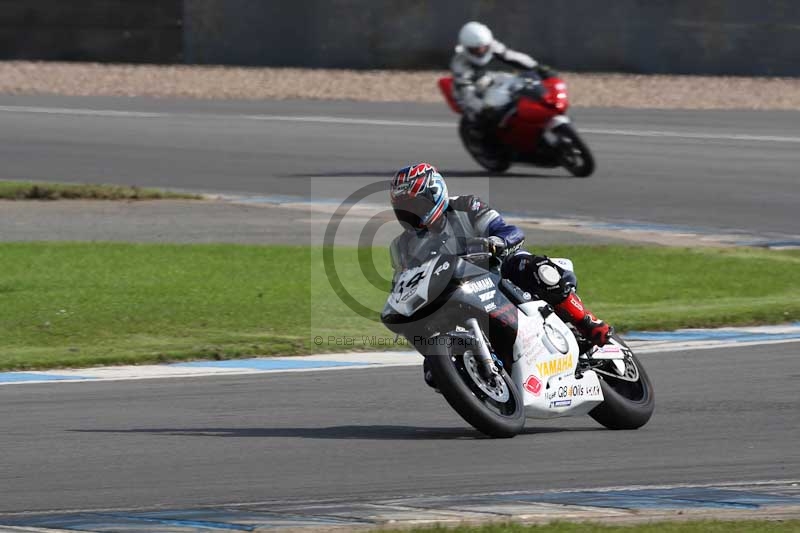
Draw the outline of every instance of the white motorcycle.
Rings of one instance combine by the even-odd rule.
[[[447,235],[428,232],[411,243],[408,254],[412,267],[397,275],[381,316],[382,322],[393,332],[404,335],[426,359],[439,391],[462,418],[484,434],[494,437],[512,437],[523,430],[526,417],[543,419],[587,414],[609,429],[637,429],[649,421],[654,409],[653,386],[640,362],[622,339],[614,334],[610,343],[601,348],[594,347],[575,330],[556,315],[551,306],[501,277],[494,258],[487,252],[464,253],[465,245]],[[566,270],[572,270],[572,263],[565,259],[556,260]]]

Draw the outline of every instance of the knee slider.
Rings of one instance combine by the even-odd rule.
[[[560,282],[562,278],[561,274],[556,267],[550,264],[540,264],[537,269],[537,277],[545,286],[552,287],[557,286]]]
[[[543,257],[535,263],[535,267],[532,275],[541,289],[540,297],[547,300],[560,301],[570,293],[573,285],[563,269],[551,261],[547,257]]]

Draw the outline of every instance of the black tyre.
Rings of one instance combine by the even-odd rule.
[[[589,414],[592,418],[607,428],[615,430],[625,430],[636,429],[647,423],[651,417],[655,407],[654,389],[651,381],[640,362],[627,345],[618,336],[613,337],[624,347],[626,354],[625,362],[626,366],[625,376],[618,376],[617,372],[609,368],[605,369],[607,373],[601,368],[597,368],[600,384],[604,397],[603,403],[593,409]]]
[[[488,141],[486,137],[486,133],[470,126],[468,121],[463,117],[459,125],[459,135],[465,148],[474,160],[485,169],[493,173],[502,173],[509,169],[511,165],[511,155],[505,150],[502,147]]]
[[[593,155],[586,144],[578,134],[571,124],[564,124],[554,129],[559,141],[558,147],[560,164],[574,176],[579,177],[588,177],[595,171],[595,163]]]
[[[511,438],[523,430],[525,421],[524,408],[521,397],[509,375],[502,369],[494,384],[487,383],[477,372],[477,360],[469,347],[475,345],[472,337],[451,337],[441,336],[426,357],[437,387],[450,405],[462,418],[479,431],[489,436],[497,438]]]

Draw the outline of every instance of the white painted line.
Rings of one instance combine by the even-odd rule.
[[[75,108],[55,108],[24,106],[0,106],[0,112],[63,115],[88,116],[142,118],[161,118],[173,116],[167,113],[130,111],[107,110],[98,110]]]
[[[664,131],[652,130],[623,130],[611,129],[577,128],[583,133],[622,136],[678,138],[696,140],[723,140],[744,141],[769,142],[800,143],[800,137],[744,134],[730,134],[691,132]]]
[[[2,525],[2,532],[7,533],[74,533],[74,530],[57,529],[49,528],[28,527],[24,526],[12,526]]]
[[[457,129],[457,121],[449,122],[421,121],[408,121],[384,119],[368,119],[327,116],[297,116],[275,115],[243,115],[239,118],[262,121],[290,122],[332,124],[351,125],[401,126],[412,127],[425,127]]]
[[[262,115],[227,115],[129,111],[88,109],[84,108],[58,108],[27,106],[0,106],[0,112],[120,118],[153,118],[204,117],[214,119],[235,119],[260,121],[371,126],[418,127],[455,129],[457,125],[456,121],[410,121],[387,119],[377,119],[324,116]],[[651,138],[673,138],[695,140],[714,140],[760,142],[800,143],[800,137],[768,135],[712,133],[708,132],[687,132],[664,130],[636,130],[595,128],[589,127],[585,128],[579,127],[580,132],[589,134]]]
[[[718,341],[714,340],[702,341],[675,342],[661,341],[650,341],[653,345],[642,343],[637,346],[636,342],[632,341],[627,343],[633,348],[635,353],[640,354],[649,354],[666,353],[680,351],[708,350],[713,349],[745,347],[800,342],[800,338],[751,341],[735,342],[737,341]]]
[[[647,130],[632,130],[589,128],[579,128],[580,133],[621,136],[679,138],[697,140],[724,140],[743,141],[800,143],[800,137],[763,135],[743,134],[734,134]],[[240,117],[253,120],[288,122],[354,125],[399,126],[445,128],[456,128],[456,122],[413,121],[404,121],[377,119],[363,119],[327,116],[295,116],[273,115],[245,115]]]

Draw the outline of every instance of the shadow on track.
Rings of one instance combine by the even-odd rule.
[[[147,428],[125,429],[75,429],[67,431],[85,433],[149,434],[175,436],[222,437],[298,438],[317,439],[333,439],[390,440],[471,440],[489,438],[470,428],[442,428],[382,425],[347,425],[343,426],[319,427],[244,428]],[[521,435],[585,431],[603,431],[602,427],[570,428],[532,428],[524,429]]]

